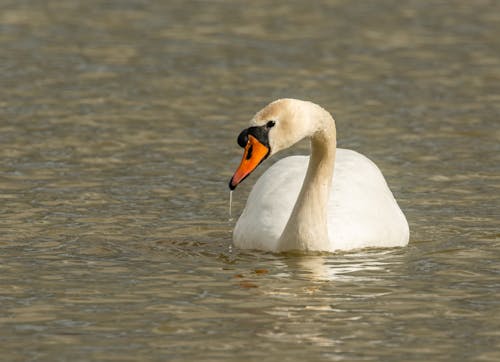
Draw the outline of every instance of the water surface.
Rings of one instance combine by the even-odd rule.
[[[500,361],[500,232],[499,228],[500,136],[500,3],[496,1],[398,1],[356,2],[346,1],[288,2],[201,1],[4,1],[0,5],[0,350],[3,360],[15,361],[152,360],[156,361],[247,360]],[[407,248],[299,257],[237,250],[230,246],[233,221],[228,221],[228,181],[242,154],[235,140],[255,111],[280,96],[312,100],[331,111],[337,122],[340,147],[359,150],[379,165],[410,223],[411,241]],[[234,192],[233,215],[240,214],[249,191],[264,166]],[[306,143],[289,153],[306,153]]]

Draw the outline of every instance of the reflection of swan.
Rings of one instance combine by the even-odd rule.
[[[246,206],[235,227],[233,235],[235,245],[241,248],[280,251],[298,250],[303,251],[324,251],[345,250],[366,247],[391,247],[407,245],[409,237],[408,224],[377,166],[364,156],[354,151],[336,148],[336,133],[335,122],[329,113],[318,105],[300,100],[282,99],[270,104],[256,114],[249,127],[239,135],[238,142],[245,150],[241,163],[228,185],[233,189],[265,159],[305,138],[311,138],[311,157],[299,156],[288,157],[276,163],[258,180],[249,196]]]
[[[296,261],[299,267],[299,271],[308,275],[308,279],[315,280],[335,280],[341,273],[337,267],[332,265],[328,264],[328,259],[324,256],[309,256],[307,257],[297,258]]]
[[[293,270],[302,274],[300,276],[316,281],[330,281],[351,280],[363,283],[377,279],[376,275],[384,271],[390,265],[394,265],[394,263],[379,260],[383,255],[379,252],[376,253],[378,257],[374,258],[373,252],[367,254],[363,253],[344,255],[336,255],[334,258],[327,255],[305,256],[295,258],[291,258],[286,261],[289,266],[293,266]],[[352,273],[363,272],[371,272],[367,275],[358,275]]]

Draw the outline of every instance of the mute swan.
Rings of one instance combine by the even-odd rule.
[[[293,145],[304,138],[310,138],[311,155],[286,157],[273,165],[259,178],[251,191],[244,209],[234,228],[233,237],[235,246],[244,249],[259,249],[273,252],[296,251],[324,251],[328,252],[369,247],[399,247],[407,245],[409,238],[409,228],[406,218],[398,206],[382,174],[376,165],[366,157],[352,150],[336,148],[336,133],[335,122],[330,113],[315,103],[293,99],[280,99],[271,103],[258,112],[250,122],[250,127],[242,131],[238,138],[238,144],[245,150],[240,164],[229,183],[231,191],[265,159]]]

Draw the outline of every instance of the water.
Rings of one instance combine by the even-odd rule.
[[[135,1],[4,1],[0,3],[0,317],[0,353],[5,361],[166,361],[277,361],[319,360],[394,361],[500,361],[500,232],[499,227],[500,1],[395,1],[360,2],[180,1],[157,2]],[[340,147],[356,149],[372,158],[381,168],[410,223],[411,241],[407,248],[303,257],[237,250],[231,246],[232,221],[228,221],[227,184],[242,155],[235,138],[256,110],[270,101],[285,96],[313,100],[332,112],[337,122]],[[240,213],[252,185],[265,166],[235,190],[232,217]],[[302,144],[290,153],[305,153],[308,147]]]
[[[232,197],[233,193],[232,189],[229,193],[229,221],[232,221]]]

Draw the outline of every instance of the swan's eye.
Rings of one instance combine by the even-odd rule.
[[[271,120],[272,121],[268,121],[266,124],[266,127],[269,128],[271,128],[275,126],[276,122]]]

